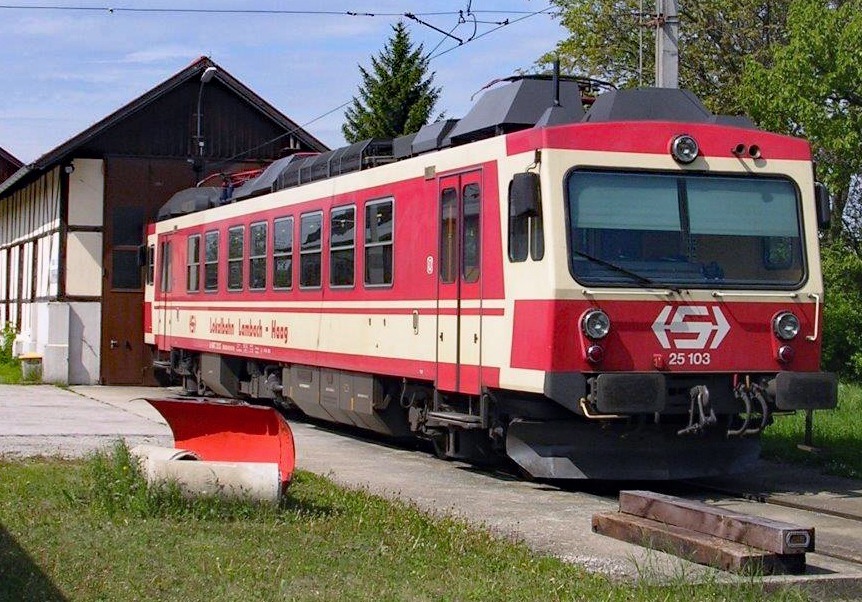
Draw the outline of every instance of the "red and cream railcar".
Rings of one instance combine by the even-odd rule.
[[[760,432],[776,412],[834,407],[837,393],[834,375],[819,372],[822,290],[818,248],[818,218],[825,216],[824,195],[817,198],[808,143],[709,114],[690,94],[663,89],[604,93],[584,116],[577,85],[563,83],[563,106],[547,107],[546,81],[524,78],[487,93],[462,121],[431,125],[410,141],[400,160],[380,161],[381,145],[356,145],[320,156],[290,158],[264,172],[259,189],[238,200],[183,214],[175,202],[149,230],[152,265],[146,312],[147,342],[156,347],[160,366],[182,377],[190,393],[262,398],[293,405],[311,416],[400,436],[412,434],[432,439],[441,455],[473,459],[504,454],[533,476],[549,478],[680,478],[746,469],[758,457]],[[363,169],[339,170],[340,161]]]

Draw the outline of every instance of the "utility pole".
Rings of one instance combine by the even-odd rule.
[[[656,55],[655,59],[656,69],[656,87],[665,88],[678,88],[678,37],[679,31],[678,0],[656,0]]]

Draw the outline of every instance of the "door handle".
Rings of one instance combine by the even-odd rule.
[[[439,334],[439,339],[442,343],[443,339],[443,334],[442,330]]]
[[[117,340],[111,339],[110,342],[110,348],[113,349],[117,348],[118,346],[118,342]]]
[[[474,333],[474,344],[477,344],[478,342],[478,334],[476,333]]]

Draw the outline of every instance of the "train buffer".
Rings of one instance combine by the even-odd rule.
[[[691,561],[736,573],[787,574],[800,574],[805,572],[805,552],[814,552],[815,538],[814,529],[715,507],[703,503],[647,491],[620,491],[619,512],[596,513],[592,519],[592,528],[594,532],[682,557]]]

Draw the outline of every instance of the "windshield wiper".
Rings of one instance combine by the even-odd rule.
[[[638,285],[645,288],[649,287],[668,288],[647,277],[616,264],[597,257],[579,250],[574,250],[574,254],[582,257],[604,267],[608,268],[632,278]],[[671,290],[677,290],[672,287]]]

